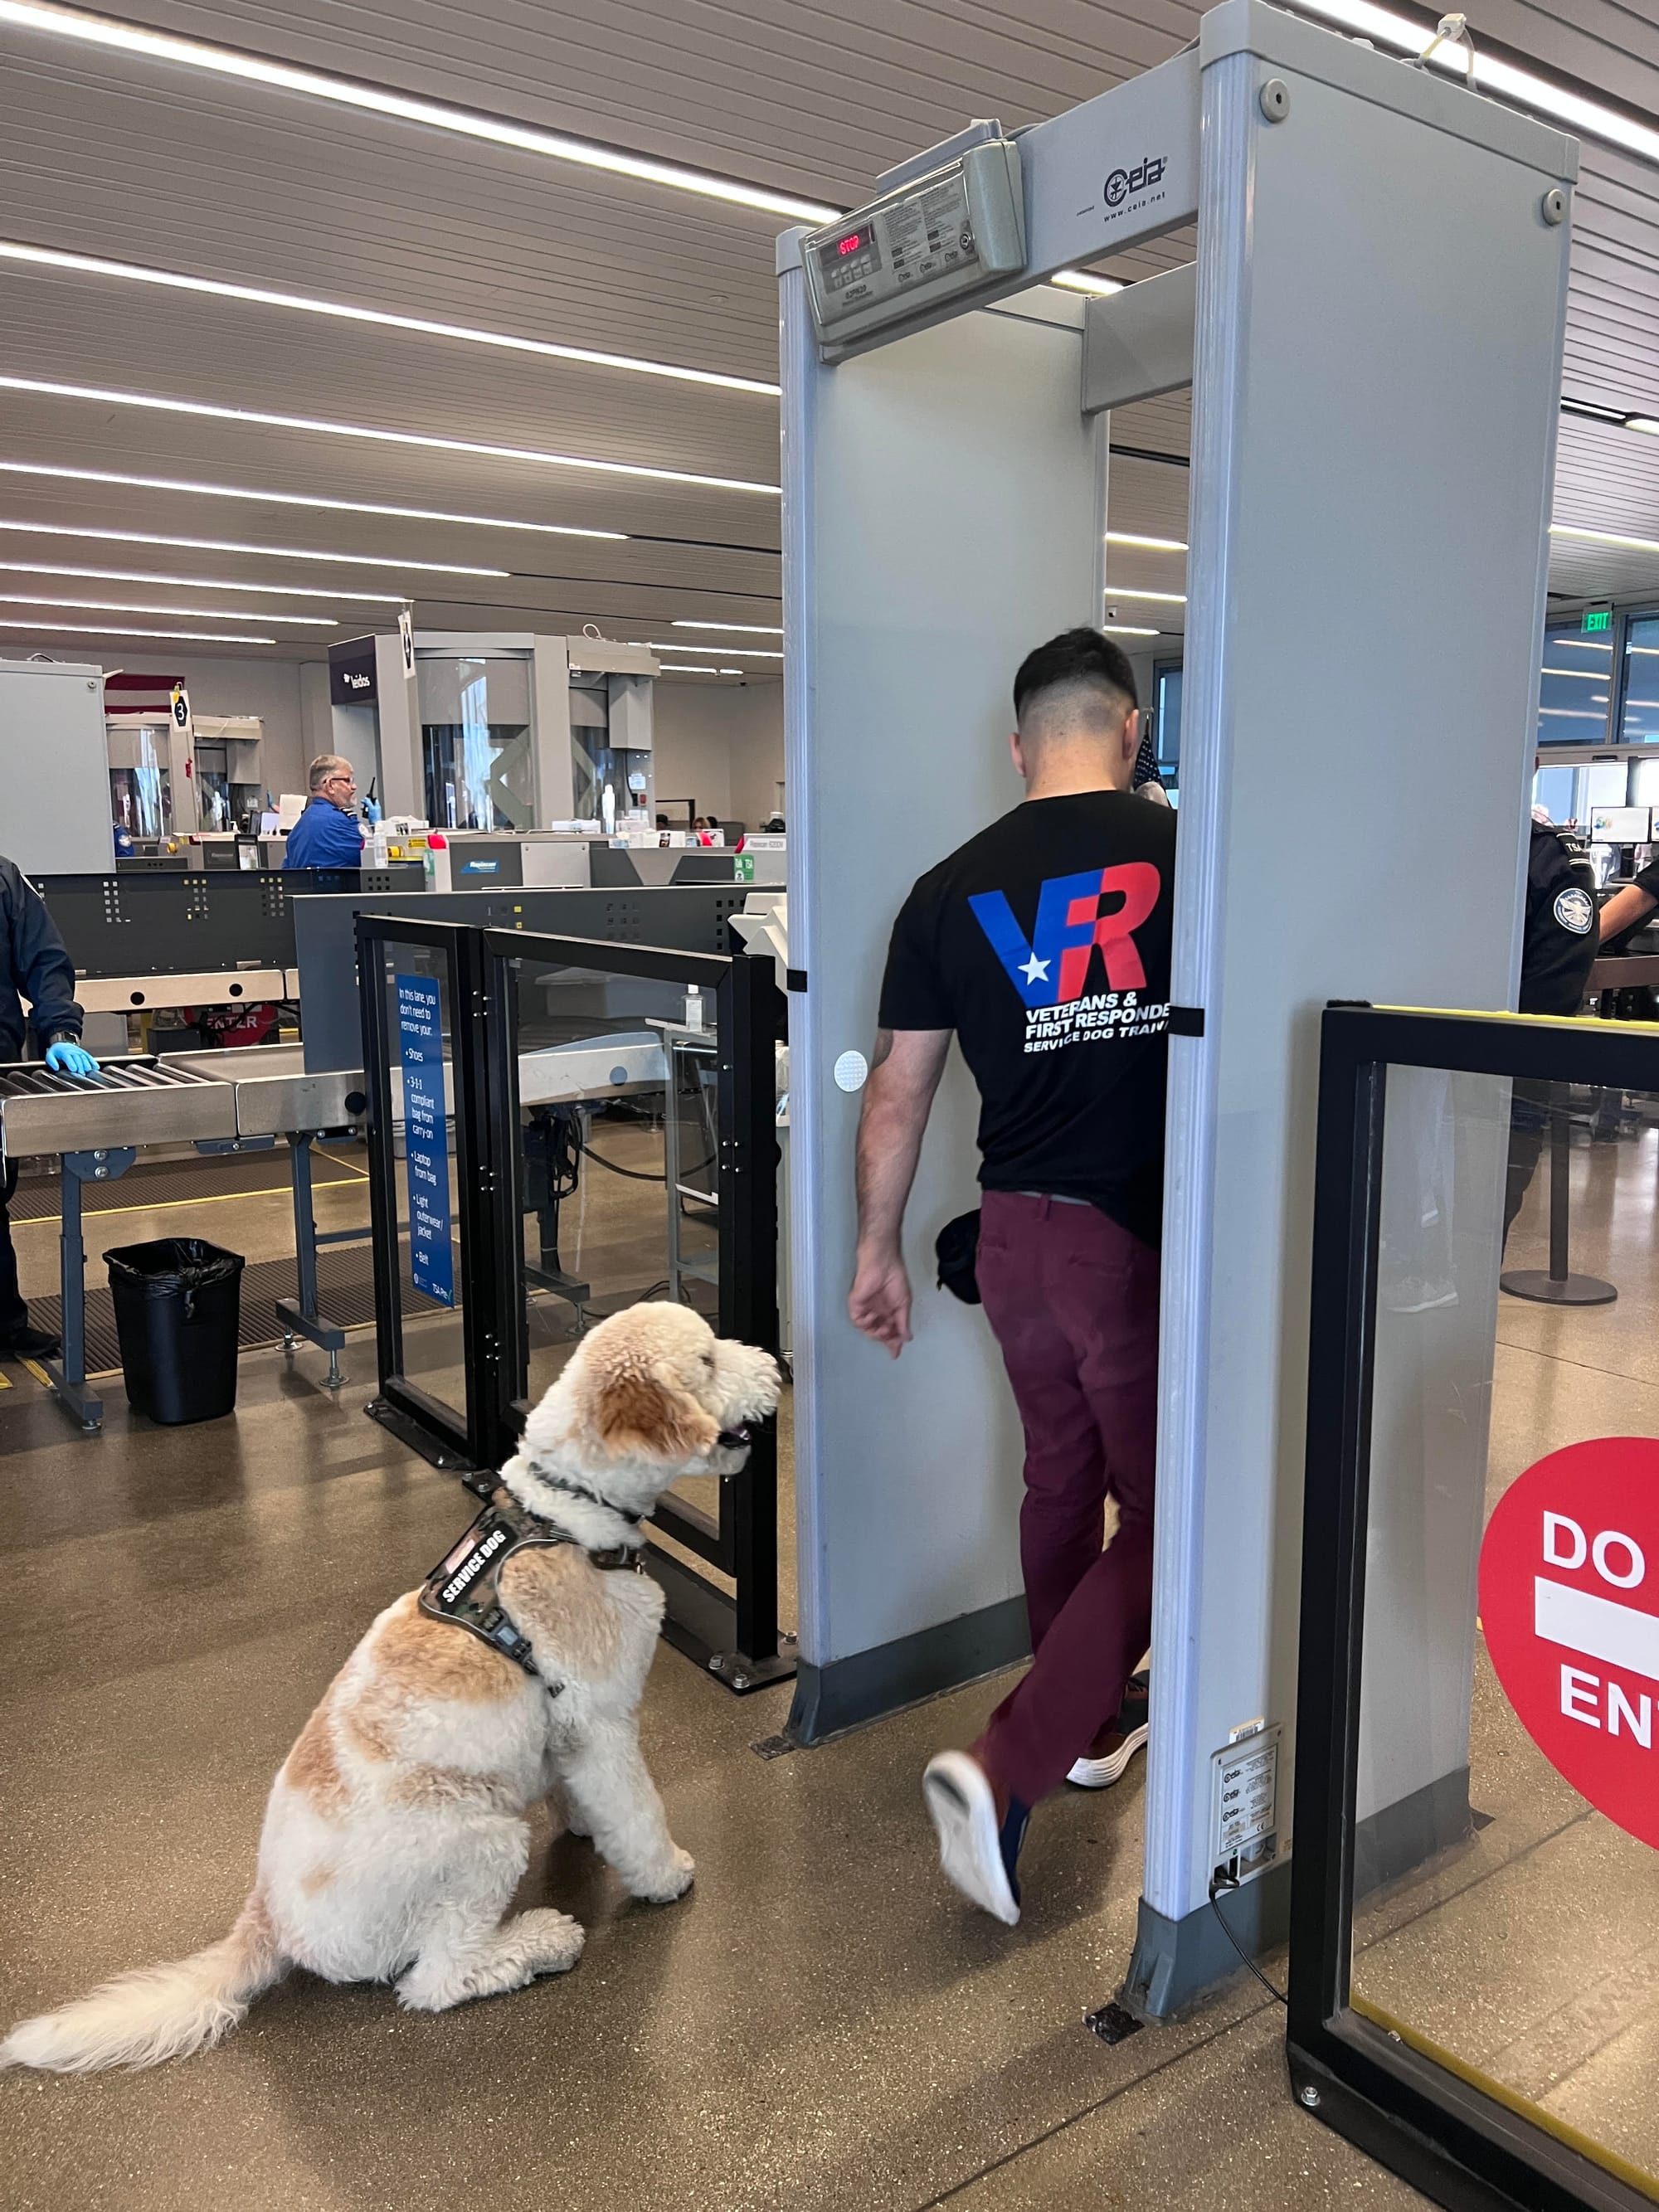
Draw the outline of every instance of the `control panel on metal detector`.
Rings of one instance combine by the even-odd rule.
[[[946,298],[1002,282],[1024,268],[1026,246],[1019,152],[1016,142],[1003,137],[976,144],[934,171],[910,180],[856,213],[809,234],[801,244],[808,295],[819,340],[827,350],[912,317]]]

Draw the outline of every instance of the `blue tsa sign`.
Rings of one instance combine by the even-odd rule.
[[[408,1194],[411,1279],[416,1289],[447,1307],[454,1304],[451,1194],[447,1136],[440,988],[434,981],[400,975],[396,979],[400,1053],[403,1073],[406,1182]]]

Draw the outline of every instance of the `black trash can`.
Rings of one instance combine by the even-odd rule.
[[[240,1280],[244,1258],[197,1238],[169,1238],[106,1251],[126,1391],[131,1407],[161,1425],[179,1425],[218,1418],[234,1410],[240,1316]]]

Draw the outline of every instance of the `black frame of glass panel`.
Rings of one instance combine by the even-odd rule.
[[[483,1384],[497,1364],[495,1218],[489,1200],[488,1066],[477,1033],[483,1004],[479,930],[472,927],[358,914],[356,925],[366,1091],[379,1389],[368,1413],[440,1467],[473,1470],[497,1466],[490,1393]],[[456,1164],[452,1200],[460,1233],[461,1319],[465,1404],[464,1418],[410,1380],[404,1372],[396,1156],[392,1105],[392,1073],[398,1057],[390,1031],[385,986],[386,947],[419,945],[442,955],[447,997]]]
[[[529,1351],[518,1255],[521,1248],[516,992],[520,963],[527,960],[700,988],[715,1002],[717,1064],[718,1333],[778,1353],[775,1037],[778,1035],[778,993],[771,957],[721,956],[506,930],[479,932],[490,1103],[495,1309],[499,1348],[487,1417],[496,1465],[514,1449],[526,1414]],[[669,1595],[664,1636],[741,1694],[793,1675],[793,1645],[781,1651],[777,1615],[777,1477],[775,1425],[757,1425],[745,1469],[720,1484],[719,1519],[672,1497],[660,1500],[652,1526],[734,1581],[732,1596],[658,1544],[647,1546],[648,1563]]]
[[[1378,1234],[1388,1066],[1394,1066],[1659,1091],[1659,1026],[1331,1006],[1322,1015],[1316,1158],[1287,2049],[1297,2098],[1311,2112],[1455,2212],[1652,2212],[1654,2194],[1604,2165],[1461,2072],[1448,2055],[1350,1999],[1356,1796]]]

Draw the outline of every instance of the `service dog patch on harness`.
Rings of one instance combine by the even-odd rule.
[[[529,1672],[535,1673],[531,1642],[514,1625],[501,1604],[497,1578],[501,1566],[514,1553],[525,1548],[567,1547],[575,1540],[567,1534],[539,1523],[505,1492],[499,1492],[441,1562],[432,1571],[418,1595],[422,1612],[465,1629]]]
[[[532,1674],[536,1673],[531,1641],[516,1628],[500,1601],[498,1578],[501,1565],[518,1551],[528,1548],[576,1547],[595,1567],[606,1571],[625,1568],[643,1571],[637,1549],[625,1545],[598,1551],[581,1545],[574,1535],[529,1511],[506,1488],[500,1488],[458,1542],[428,1576],[418,1595],[418,1606],[425,1614],[463,1628]],[[558,1685],[547,1684],[550,1692],[556,1694]]]

